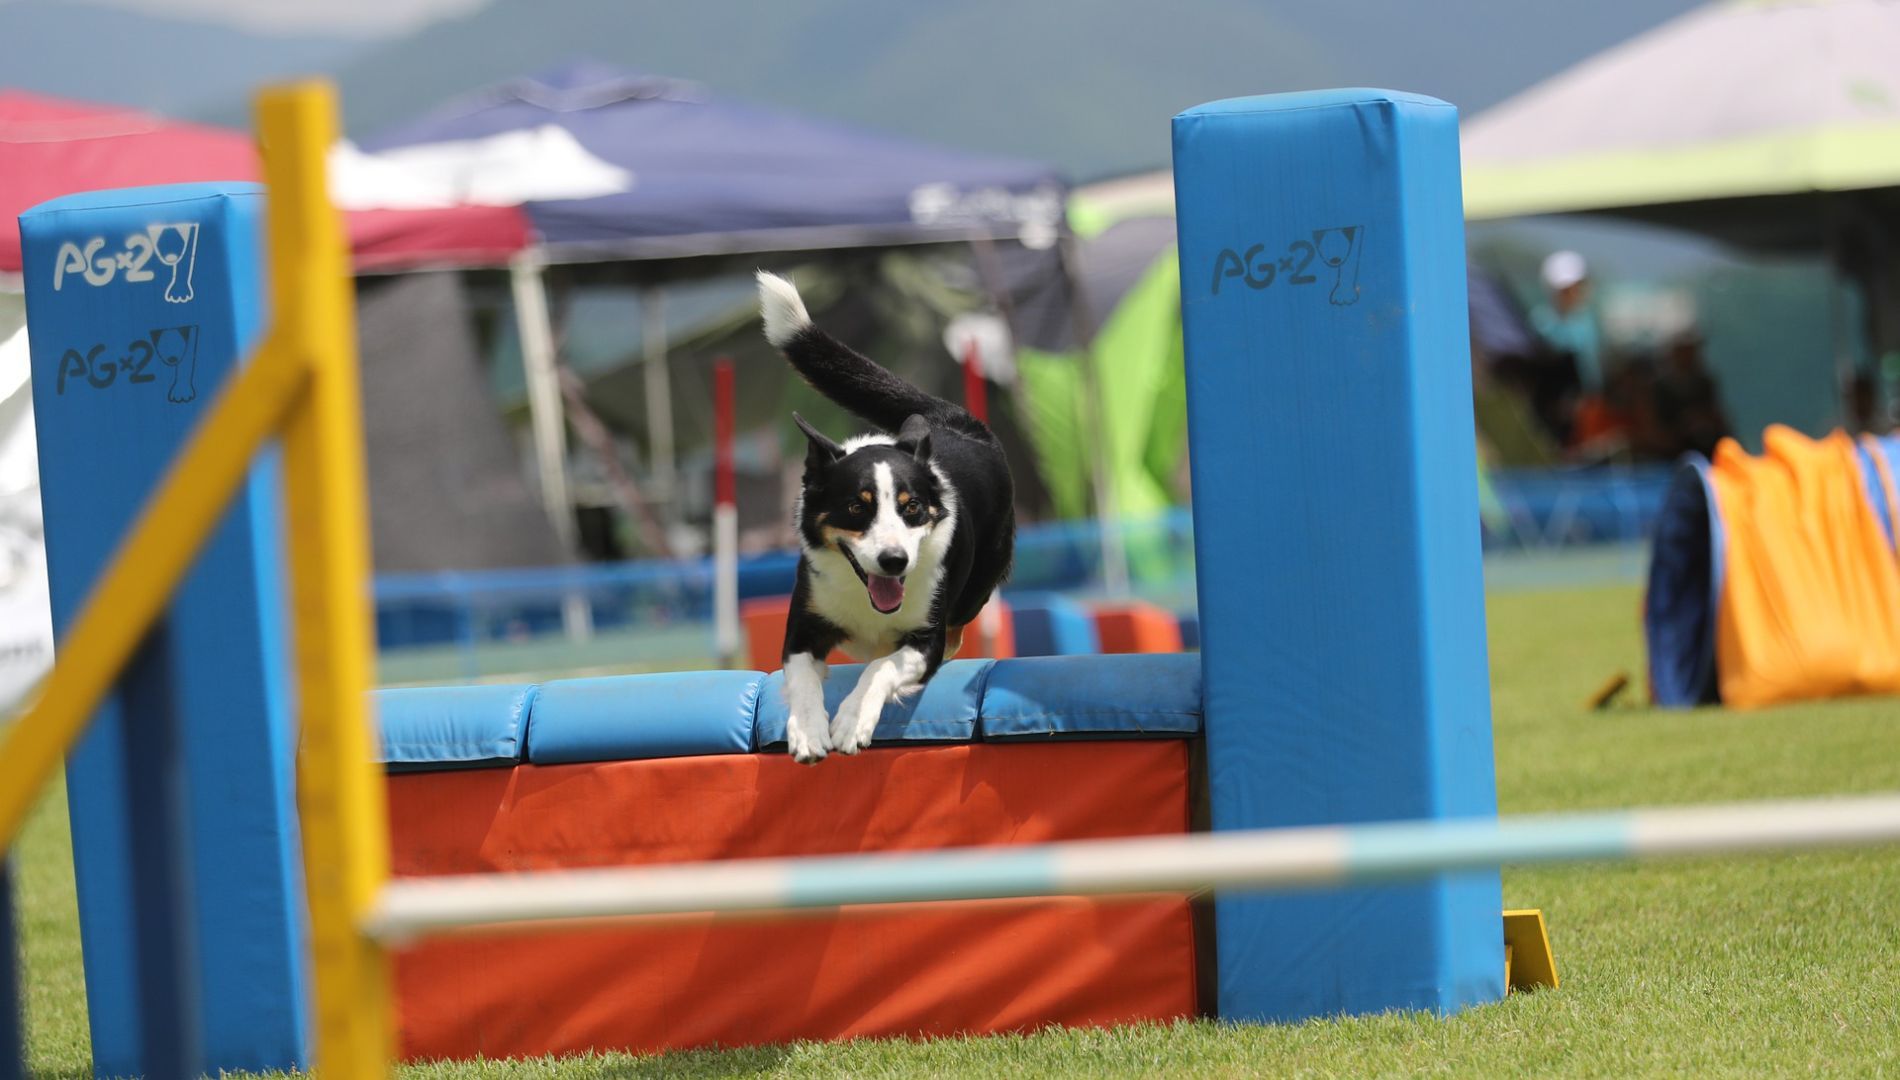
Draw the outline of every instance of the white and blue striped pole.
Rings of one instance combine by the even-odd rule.
[[[644,867],[405,879],[388,884],[365,933],[396,945],[425,935],[670,914],[810,911],[860,904],[1069,895],[1300,889],[1412,879],[1444,872],[1527,864],[1725,854],[1900,841],[1900,794],[1875,796],[1457,821],[1432,821],[1226,832],[905,854],[760,859]]]

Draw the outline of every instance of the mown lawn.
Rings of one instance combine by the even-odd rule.
[[[417,1066],[403,1070],[410,1077],[722,1077],[1335,1076],[1440,1074],[1485,1077],[1680,1075],[1900,1075],[1900,848],[1788,857],[1506,871],[1506,904],[1545,909],[1563,980],[1562,990],[1522,995],[1451,1018],[1397,1014],[1269,1028],[1203,1022],[928,1042],[878,1041],[670,1055]],[[1630,706],[1589,714],[1581,702],[1610,673],[1623,669],[1640,685],[1642,659],[1633,588],[1496,594],[1490,606],[1499,793],[1505,813],[1900,790],[1900,705],[1888,700],[1839,702],[1749,713],[1666,713]],[[89,1059],[65,815],[57,792],[37,811],[19,854],[33,1067],[40,1076],[86,1076]]]

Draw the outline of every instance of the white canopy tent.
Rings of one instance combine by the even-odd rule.
[[[0,718],[13,709],[51,666],[53,647],[39,499],[37,461],[23,297],[18,292],[0,291]]]
[[[1469,220],[1586,211],[1685,229],[1757,252],[1819,253],[1865,293],[1866,336],[1877,353],[1900,349],[1900,62],[1900,4],[1890,0],[1724,0],[1706,5],[1575,65],[1468,121],[1462,139],[1466,215]],[[1847,378],[1852,352],[1837,323],[1834,333],[1837,378]]]
[[[1469,120],[1462,139],[1466,213],[1472,219],[1894,186],[1900,178],[1900,4],[1885,0],[1726,0],[1704,6],[1578,64]]]

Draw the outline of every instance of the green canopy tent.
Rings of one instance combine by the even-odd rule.
[[[1078,243],[1079,278],[1093,317],[1092,350],[1100,377],[1111,477],[1122,512],[1132,517],[1151,516],[1187,501],[1185,385],[1171,171],[1162,170],[1084,186],[1072,192],[1068,217]],[[1088,508],[1090,464],[1081,412],[1082,376],[1077,356],[1023,349],[1018,356],[1027,423],[1053,503],[1065,516],[1080,516]],[[1492,327],[1499,335],[1511,329],[1503,313],[1483,320],[1474,308],[1474,335]],[[1503,515],[1486,479],[1482,484],[1487,521],[1502,528]],[[1500,339],[1491,348],[1510,346]]]
[[[1077,239],[1076,272],[1086,304],[1093,357],[1099,375],[1108,472],[1120,513],[1129,518],[1151,517],[1186,500],[1186,413],[1171,177],[1166,171],[1080,189],[1071,198],[1069,218]],[[1054,507],[1060,516],[1081,517],[1088,512],[1091,456],[1087,442],[1083,372],[1078,354],[1019,348],[1017,359],[1027,421]]]

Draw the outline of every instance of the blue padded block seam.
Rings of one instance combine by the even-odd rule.
[[[759,709],[766,692],[766,684],[770,677],[769,672],[756,672],[758,677],[752,684],[750,715],[748,719],[748,742],[749,752],[756,754],[761,752],[758,722]]]
[[[1395,109],[1402,105],[1429,108],[1448,108],[1456,110],[1456,106],[1449,102],[1385,96],[1366,96],[1366,97],[1320,102],[1296,106],[1264,107],[1215,111],[1200,111],[1201,106],[1177,114],[1174,119],[1204,120],[1231,117],[1254,117],[1264,115],[1287,115],[1296,113],[1334,109],[1356,109],[1368,107],[1383,109]]]
[[[266,189],[259,183],[227,182],[213,181],[154,186],[199,189],[187,191],[183,190],[162,197],[149,197],[133,200],[106,199],[90,200],[86,196],[110,196],[134,189],[116,189],[107,191],[70,193],[41,202],[20,213],[21,218],[46,214],[79,213],[183,204],[235,197],[248,197],[263,195]]]
[[[1201,712],[1152,709],[1122,712],[1080,711],[1049,712],[998,717],[983,716],[981,736],[986,739],[994,737],[1011,738],[1023,735],[1048,735],[1082,739],[1112,734],[1199,735],[1203,733],[1204,717]],[[1037,721],[1089,719],[1100,718],[1134,722],[1132,727],[1078,730],[1071,726],[1056,727],[1047,725],[1035,730],[1025,730]],[[1191,721],[1191,725],[1152,727],[1143,724],[1142,719],[1170,717]],[[991,723],[1006,721],[1011,726],[992,730]]]
[[[1162,729],[1152,730],[1141,729],[1072,731],[1037,729],[1017,732],[1001,731],[986,735],[982,741],[1000,743],[1018,743],[1031,741],[1064,742],[1111,742],[1134,741],[1191,741],[1205,738],[1200,731]]]
[[[523,695],[517,740],[517,761],[523,765],[531,762],[530,744],[535,713],[535,705],[538,700],[542,684],[531,684]]]
[[[990,685],[999,660],[995,658],[986,658],[986,662],[980,674],[980,681],[975,698],[974,715],[971,719],[971,740],[977,740],[981,738],[987,713]]]

